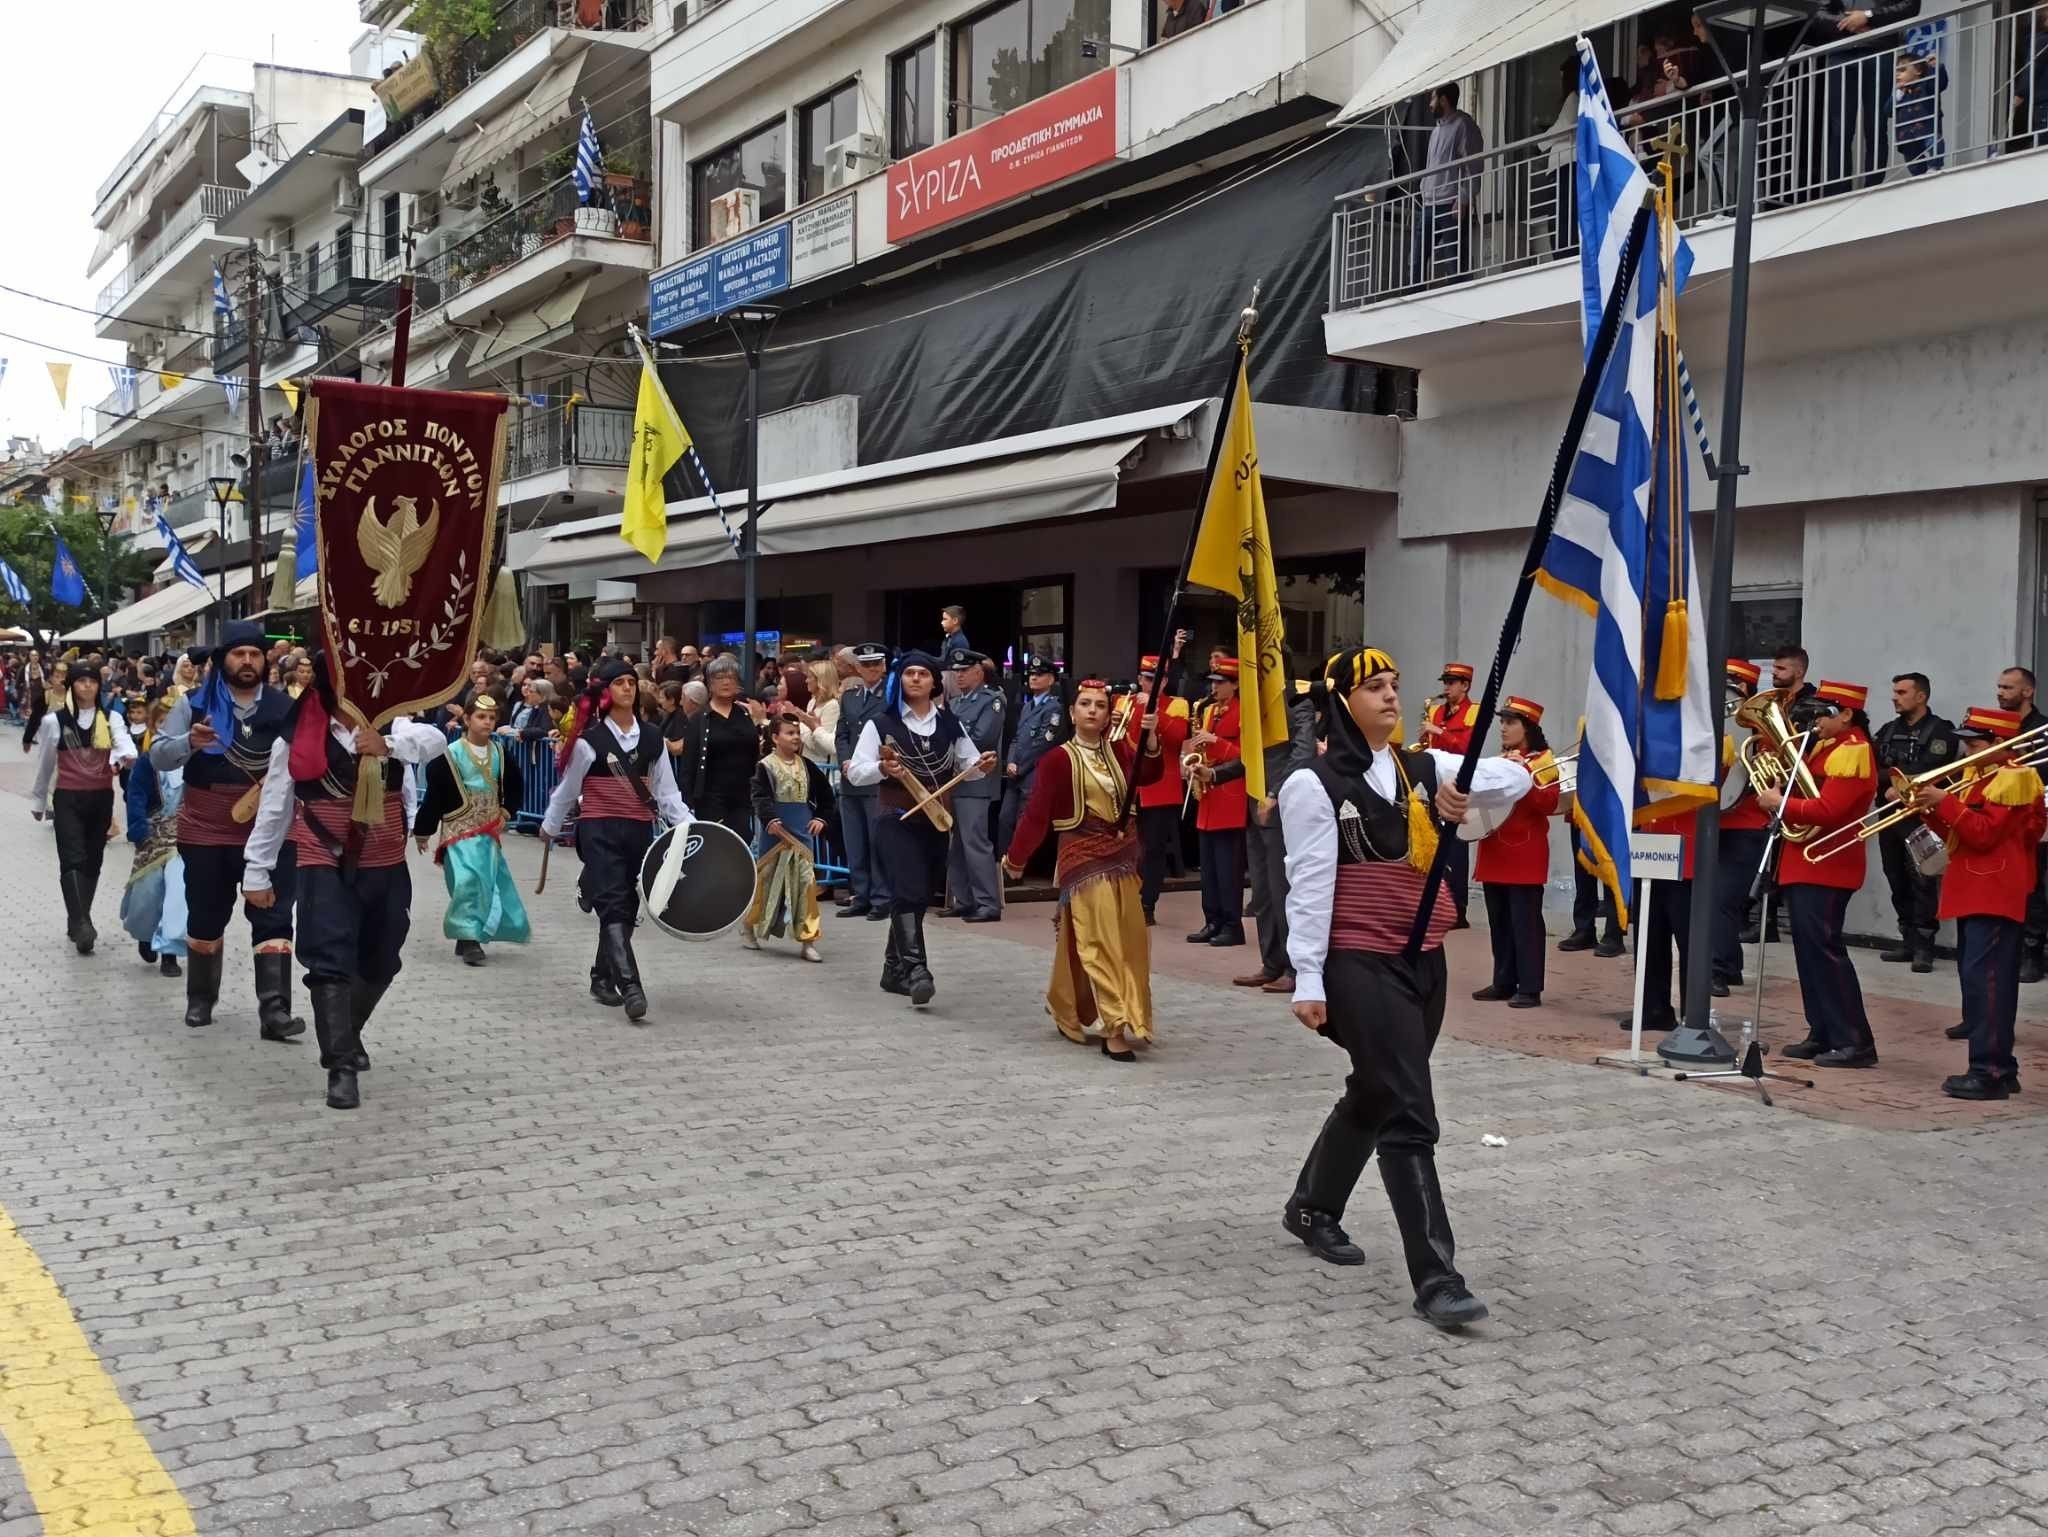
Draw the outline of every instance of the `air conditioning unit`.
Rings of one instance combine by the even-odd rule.
[[[753,187],[739,187],[713,200],[710,206],[710,242],[717,243],[751,230],[759,223],[760,192]]]
[[[881,137],[871,134],[855,134],[828,145],[824,153],[823,173],[825,190],[829,192],[838,191],[882,169],[885,162],[884,146]]]
[[[333,202],[333,211],[338,213],[351,212],[361,209],[363,200],[362,189],[353,177],[343,176],[336,181]]]

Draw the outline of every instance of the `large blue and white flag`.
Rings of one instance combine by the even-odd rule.
[[[217,263],[212,267],[212,301],[214,313],[220,320],[231,323],[234,317],[234,310],[227,286]]]
[[[32,607],[32,600],[30,592],[22,578],[12,565],[4,560],[0,560],[0,583],[4,583],[5,590],[12,601],[26,609]]]
[[[302,582],[317,571],[319,556],[316,529],[316,488],[313,462],[308,458],[302,461],[294,508],[296,548],[295,581]]]
[[[1660,307],[1667,281],[1675,300],[1693,264],[1689,246],[1673,237],[1670,263],[1654,238],[1644,250],[1537,581],[1548,591],[1587,612],[1596,623],[1574,815],[1588,866],[1613,890],[1618,911],[1627,922],[1631,829],[1646,817],[1676,813],[1714,794],[1714,717],[1686,506],[1686,453],[1678,432],[1675,340],[1660,336]],[[1585,352],[1589,353],[1632,227],[1652,185],[1616,122],[1590,45],[1581,37],[1576,159]]]
[[[208,590],[206,580],[160,510],[155,516],[155,528],[169,555],[173,573],[189,584],[203,592]]]
[[[594,121],[586,102],[582,119],[573,171],[573,177],[580,205],[590,205],[602,164],[602,157]]]
[[[56,601],[71,606],[84,606],[87,600],[87,589],[82,576],[68,547],[60,536],[55,536],[55,546],[50,593]]]

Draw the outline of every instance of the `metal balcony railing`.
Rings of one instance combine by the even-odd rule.
[[[507,482],[575,465],[623,468],[629,464],[634,414],[631,409],[582,405],[571,408],[555,404],[517,412],[509,434],[504,478]]]
[[[1821,201],[2048,145],[2048,6],[2006,15],[1989,3],[1800,51],[1768,92],[1759,128],[1757,197],[1764,210]],[[1333,217],[1329,309],[1354,310],[1427,289],[1564,260],[1577,251],[1575,135],[1544,133],[1431,170],[1398,177],[1339,197]],[[1734,214],[1737,109],[1728,80],[1716,79],[1637,106],[1616,106],[1617,117],[1651,170],[1672,149],[1676,214],[1685,225]]]
[[[138,251],[126,268],[100,291],[98,309],[105,313],[123,300],[174,248],[197,229],[229,215],[247,195],[247,189],[206,184],[166,219],[162,229]]]

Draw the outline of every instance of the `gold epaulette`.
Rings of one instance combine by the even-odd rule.
[[[1834,747],[1828,755],[1822,770],[1827,777],[1851,779],[1874,777],[1873,757],[1869,743],[1858,742]]]
[[[1990,803],[2009,806],[2039,805],[2042,801],[2044,792],[2043,781],[2034,769],[2026,766],[2009,765],[1999,769],[1991,775],[1984,789],[1984,799]]]

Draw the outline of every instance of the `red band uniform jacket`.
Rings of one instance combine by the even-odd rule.
[[[1787,824],[1813,826],[1825,833],[1858,821],[1872,806],[1876,793],[1875,757],[1868,736],[1858,728],[1852,728],[1839,737],[1816,744],[1808,753],[1807,764],[1821,791],[1817,797],[1789,797],[1784,814]],[[1866,841],[1858,841],[1846,850],[1818,862],[1807,859],[1805,843],[1785,843],[1778,876],[1780,886],[1809,885],[1856,891],[1864,884],[1867,862]]]

